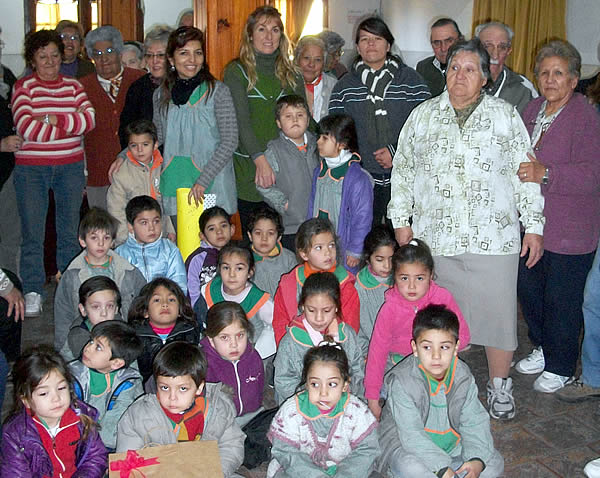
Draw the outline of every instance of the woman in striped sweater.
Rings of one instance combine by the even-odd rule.
[[[21,271],[26,303],[26,316],[40,315],[41,309],[41,295],[44,283],[43,246],[45,216],[48,206],[48,190],[53,189],[56,203],[57,257],[58,270],[62,271],[80,250],[77,235],[80,207],[85,183],[84,170],[83,135],[95,127],[95,112],[81,84],[77,80],[59,74],[64,45],[56,31],[42,30],[25,37],[25,60],[34,73],[21,79],[15,84],[12,102],[13,115],[17,133],[23,140],[23,144],[15,153],[16,164],[14,175],[18,206],[22,224]]]

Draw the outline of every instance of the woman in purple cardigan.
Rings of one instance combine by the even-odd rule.
[[[539,183],[545,199],[544,257],[533,267],[527,270],[522,257],[518,280],[518,295],[529,330],[529,338],[535,347],[529,356],[521,360],[516,366],[517,371],[527,374],[543,373],[534,381],[534,389],[551,394],[573,381],[579,349],[579,337],[583,322],[582,306],[585,281],[592,264],[600,233],[600,117],[584,96],[574,92],[580,75],[581,56],[569,42],[551,41],[537,53],[535,69],[541,96],[529,103],[522,116],[531,137],[533,152],[530,156],[531,162],[522,162],[518,172],[521,181]]]

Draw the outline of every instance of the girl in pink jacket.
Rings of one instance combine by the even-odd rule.
[[[444,305],[458,315],[460,325],[459,342],[461,350],[469,344],[470,336],[469,329],[458,306],[450,292],[436,284],[433,280],[434,262],[428,246],[422,240],[414,239],[407,244],[399,248],[392,257],[392,271],[395,285],[385,293],[385,301],[378,314],[370,343],[366,366],[364,385],[369,407],[375,416],[379,418],[381,411],[379,400],[385,371],[411,353],[412,323],[417,312],[430,304]]]

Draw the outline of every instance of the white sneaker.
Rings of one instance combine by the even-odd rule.
[[[545,367],[545,362],[542,347],[540,346],[533,349],[529,355],[525,358],[521,360],[516,364],[515,369],[519,372],[523,374],[535,374],[543,372]]]
[[[546,371],[545,371],[534,381],[533,388],[537,391],[545,393],[553,393],[571,383],[574,381],[574,377],[562,376]]]
[[[35,292],[30,292],[24,295],[25,301],[25,317],[36,317],[41,315],[42,309],[42,298],[40,294]]]
[[[487,401],[489,408],[489,413],[491,417],[500,420],[509,420],[515,417],[516,412],[515,401],[512,393],[513,387],[512,378],[505,378],[495,377],[487,383]]]
[[[585,475],[589,478],[600,478],[600,458],[593,460],[588,463],[583,470]]]

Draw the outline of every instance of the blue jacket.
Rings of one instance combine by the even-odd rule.
[[[180,252],[176,245],[167,239],[161,238],[154,242],[149,244],[139,244],[133,235],[129,234],[127,241],[123,244],[116,248],[116,253],[123,257],[140,270],[148,282],[158,277],[165,277],[172,280],[178,284],[186,295],[187,293],[187,280],[185,266]]]

